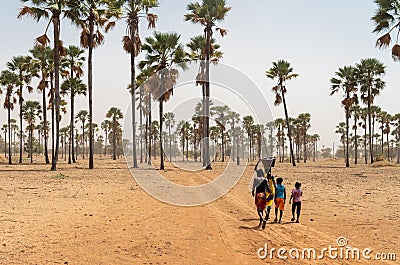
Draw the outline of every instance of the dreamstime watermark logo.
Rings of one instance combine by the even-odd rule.
[[[204,160],[214,161],[216,151],[221,144],[219,135],[210,135],[210,137],[201,137],[202,133],[192,133],[197,131],[201,132],[203,117],[208,117],[210,121],[210,127],[217,127],[220,134],[223,130],[227,136],[229,130],[233,130],[232,121],[222,116],[229,115],[229,111],[239,113],[241,118],[246,115],[252,115],[255,124],[265,124],[273,119],[268,103],[261,91],[247,75],[232,67],[220,63],[216,64],[210,64],[209,71],[210,97],[206,96],[206,63],[201,61],[171,66],[154,74],[136,90],[141,93],[142,99],[136,101],[135,110],[140,103],[147,121],[156,126],[160,129],[160,100],[162,100],[163,113],[173,113],[176,133],[173,137],[173,128],[168,127],[171,121],[164,117],[162,127],[163,153],[165,157],[165,162],[170,167],[188,172],[205,170]],[[130,144],[124,146],[124,156],[131,172],[137,183],[148,193],[159,200],[175,205],[188,206],[202,205],[213,201],[219,198],[229,191],[241,178],[246,168],[247,161],[242,159],[239,166],[236,161],[228,160],[224,169],[218,177],[202,185],[192,186],[179,185],[163,177],[163,172],[158,170],[160,162],[159,145],[159,136],[150,130],[143,129],[145,122],[142,123],[141,130],[136,130],[136,145],[143,148],[142,154],[137,154],[138,160],[141,155],[152,161],[148,166],[142,157],[143,163],[139,163],[137,168],[134,167],[132,148],[133,132],[132,128],[134,123],[140,128],[138,114],[139,110],[134,117],[131,104],[126,112],[124,123],[124,139],[130,139]],[[238,140],[237,136],[246,132],[229,133],[228,144],[232,143],[231,152],[242,152],[242,140]],[[154,136],[152,145],[150,149],[152,155],[156,152],[157,158],[150,157],[143,137],[150,135]],[[202,109],[209,102],[211,110],[216,110],[208,113]],[[216,106],[227,106],[229,109],[220,109],[219,115]],[[209,156],[203,156],[206,152],[205,146],[209,146]],[[237,117],[233,117],[236,121],[236,131],[240,126]],[[187,136],[186,132],[190,132],[197,137]],[[194,153],[198,154],[197,161],[194,157]],[[156,142],[157,148],[153,149]]]
[[[346,237],[339,237],[336,242],[336,246],[328,245],[330,246],[322,248],[319,250],[312,248],[292,248],[288,249],[283,247],[278,248],[273,248],[273,247],[269,249],[267,243],[263,247],[258,249],[257,254],[260,259],[265,259],[269,258],[271,260],[275,258],[283,260],[291,259],[296,260],[302,259],[305,260],[320,260],[327,258],[334,260],[358,260],[356,261],[364,260],[368,261],[372,260],[389,261],[396,261],[396,253],[382,253],[374,252],[371,248],[367,248],[361,249],[349,246]]]

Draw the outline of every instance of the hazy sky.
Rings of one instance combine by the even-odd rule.
[[[390,50],[380,50],[374,47],[377,36],[372,33],[373,23],[370,19],[375,9],[374,1],[362,0],[341,0],[331,1],[291,0],[283,1],[227,0],[232,9],[221,26],[228,29],[228,35],[222,38],[216,34],[214,36],[221,45],[224,55],[221,63],[227,64],[248,76],[262,92],[269,104],[274,117],[283,117],[283,106],[273,106],[274,96],[271,90],[275,83],[265,77],[265,71],[271,67],[273,61],[284,59],[291,63],[299,77],[287,83],[287,103],[290,116],[295,116],[303,112],[310,112],[312,128],[308,133],[318,133],[321,137],[321,145],[330,146],[340,138],[334,134],[336,125],[345,118],[343,109],[340,105],[341,95],[329,97],[330,79],[339,67],[359,62],[363,58],[376,57],[387,66],[387,73],[384,79],[388,84],[376,101],[382,108],[392,114],[400,112],[399,105],[395,103],[395,98],[400,98],[399,80],[400,64],[392,61]],[[94,121],[100,124],[110,106],[119,106],[124,112],[129,104],[129,96],[126,88],[129,82],[129,56],[121,49],[121,39],[125,32],[125,21],[119,21],[117,27],[106,36],[105,44],[94,51]],[[3,1],[0,13],[0,34],[3,40],[0,46],[0,70],[4,69],[6,64],[13,56],[24,55],[32,47],[34,38],[42,34],[45,28],[45,23],[35,23],[32,19],[27,17],[20,20],[16,18],[21,1]],[[159,15],[157,31],[175,31],[181,34],[182,43],[187,43],[191,36],[202,33],[202,27],[184,21],[183,16],[186,12],[187,1],[169,0],[160,0],[160,7],[153,11]],[[67,21],[62,21],[61,38],[66,45],[79,43],[79,31]],[[78,97],[76,110],[87,108],[87,98]],[[143,38],[151,33],[142,23],[141,33]],[[25,98],[39,100],[39,94],[35,92]],[[193,88],[193,96],[200,96],[200,89]],[[6,111],[0,118],[3,124],[6,120]],[[18,118],[18,111],[13,111],[13,117]],[[63,125],[68,124],[65,118]],[[0,96],[3,103],[4,97]]]

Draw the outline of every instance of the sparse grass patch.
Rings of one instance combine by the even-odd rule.
[[[50,178],[59,179],[64,179],[70,177],[61,173],[58,174],[53,176]]]

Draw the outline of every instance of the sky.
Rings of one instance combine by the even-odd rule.
[[[263,0],[226,0],[232,9],[220,26],[228,30],[228,34],[223,38],[216,34],[214,35],[224,54],[221,64],[228,66],[232,71],[248,78],[257,88],[261,94],[251,88],[246,96],[253,99],[262,94],[266,103],[265,109],[256,105],[255,112],[271,111],[273,118],[284,117],[283,106],[273,106],[274,95],[271,89],[276,82],[266,78],[265,71],[272,67],[272,62],[281,59],[288,60],[299,77],[287,83],[287,103],[289,115],[293,117],[306,112],[311,113],[311,125],[310,134],[318,133],[321,138],[320,147],[339,143],[339,136],[334,134],[336,125],[344,119],[344,112],[340,103],[342,95],[329,96],[330,90],[330,79],[338,68],[347,65],[354,65],[364,58],[376,58],[385,64],[387,73],[384,77],[387,84],[383,92],[376,100],[376,104],[391,114],[400,113],[399,105],[395,103],[395,98],[400,98],[400,64],[392,61],[390,49],[379,50],[374,46],[378,36],[372,32],[374,25],[371,19],[376,7],[372,0],[338,0],[334,1],[296,0],[279,1]],[[129,82],[130,66],[129,56],[122,50],[121,40],[126,30],[125,21],[121,20],[114,29],[105,36],[105,43],[94,51],[94,122],[100,124],[105,118],[105,114],[110,107],[115,106],[128,113],[129,99],[127,87]],[[35,38],[43,33],[46,26],[44,22],[36,23],[30,18],[16,19],[18,12],[22,5],[20,1],[3,1],[0,13],[0,34],[3,40],[0,45],[0,70],[6,69],[6,64],[13,56],[26,55],[33,45]],[[176,31],[181,35],[181,40],[185,45],[192,36],[202,33],[202,27],[183,20],[188,1],[168,0],[160,0],[160,6],[152,11],[159,16],[156,30],[164,32]],[[79,45],[79,30],[63,19],[61,29],[61,37],[65,45]],[[231,96],[216,88],[214,95],[219,97],[216,102],[228,101]],[[200,98],[201,90],[193,86],[185,92],[189,97]],[[76,110],[87,109],[87,98],[78,96]],[[240,107],[233,99],[229,104],[243,115],[251,114],[248,109]],[[172,100],[165,105],[167,109],[184,99],[178,97],[178,88]],[[142,39],[152,34],[143,21],[140,28]],[[39,100],[41,95],[37,92],[24,96],[28,100]],[[6,123],[6,111],[0,117],[0,123]],[[18,111],[14,111],[12,116],[18,119]],[[65,118],[62,122],[64,127],[68,122]],[[4,97],[0,96],[1,103]]]

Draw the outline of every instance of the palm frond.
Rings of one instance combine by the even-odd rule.
[[[396,44],[395,44],[392,49],[392,57],[394,61],[400,61],[400,45]]]
[[[379,38],[377,39],[376,43],[376,47],[381,48],[379,49],[383,48],[387,48],[389,45],[391,41],[391,38],[390,33],[387,33],[385,34]]]

